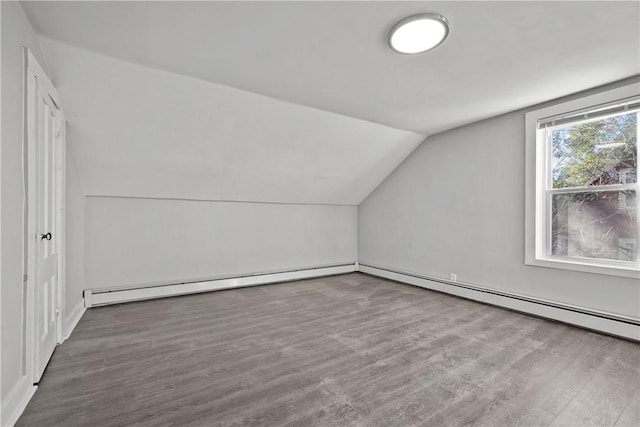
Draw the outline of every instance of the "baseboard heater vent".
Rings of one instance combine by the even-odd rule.
[[[349,273],[357,270],[356,262],[336,265],[323,266],[292,270],[247,274],[249,275],[219,277],[207,279],[196,279],[173,282],[166,282],[136,285],[112,288],[84,290],[85,307],[91,307],[150,299],[183,295],[267,284]]]
[[[359,262],[358,271],[375,276],[458,296],[514,310],[571,324],[625,338],[640,341],[640,318],[631,317],[527,296],[461,282],[455,282],[440,278]]]

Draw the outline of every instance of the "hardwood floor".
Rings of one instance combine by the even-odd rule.
[[[17,426],[311,426],[451,426],[466,425],[505,426],[640,426],[640,345],[619,339],[434,292],[356,273],[347,275],[89,309],[68,341],[58,347],[36,393]]]

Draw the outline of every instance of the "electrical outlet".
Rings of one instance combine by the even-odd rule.
[[[457,274],[453,273],[451,273],[450,278],[451,281],[456,282],[457,282]]]

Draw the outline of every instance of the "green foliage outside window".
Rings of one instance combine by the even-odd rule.
[[[594,186],[620,183],[620,171],[629,169],[635,172],[637,165],[637,115],[635,112],[552,130],[553,178],[553,188],[565,188],[583,186]],[[628,176],[637,177],[637,173]]]

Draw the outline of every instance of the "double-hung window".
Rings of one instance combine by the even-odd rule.
[[[638,214],[640,207],[638,176],[638,148],[640,112],[639,84],[624,87],[530,112],[526,114],[527,137],[527,232],[526,260],[527,264],[630,277],[640,277],[640,224]]]

